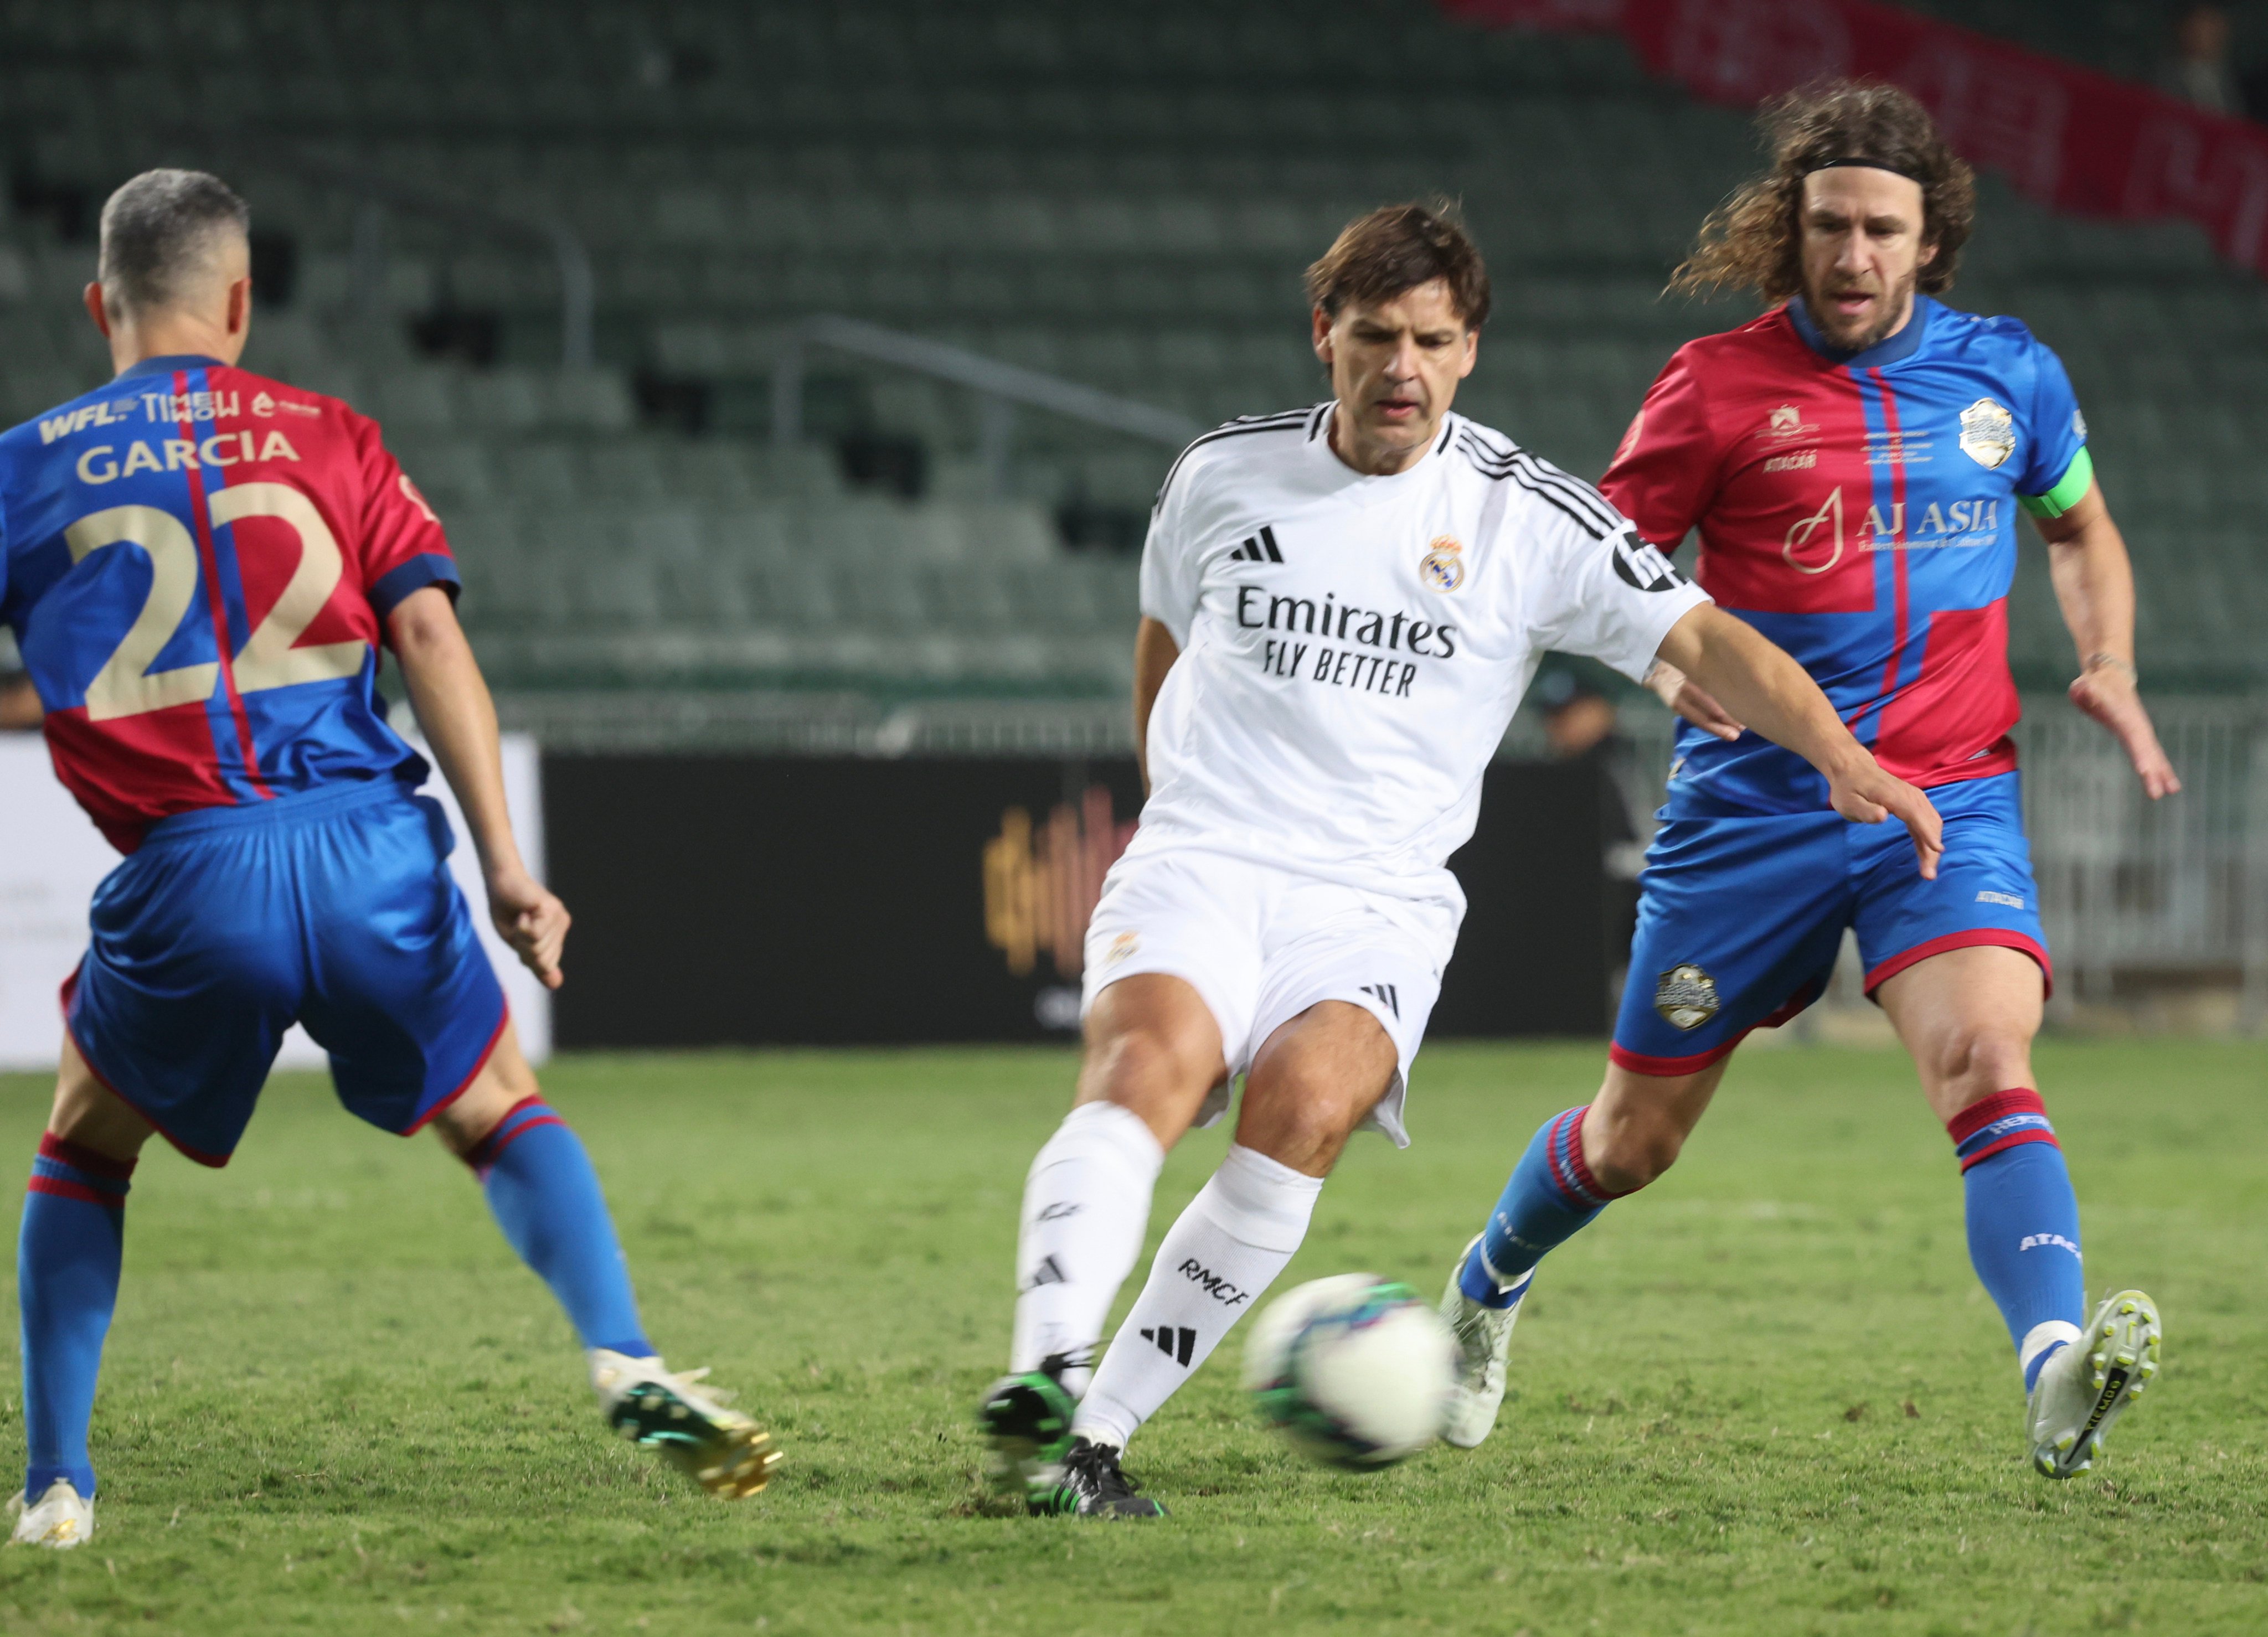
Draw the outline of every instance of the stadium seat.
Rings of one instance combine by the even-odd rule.
[[[802,8],[685,0],[666,36],[703,42],[708,78],[656,86],[630,70],[659,26],[624,0],[597,0],[566,30],[541,5],[205,0],[188,9],[13,4],[0,70],[21,173],[93,187],[177,152],[197,121],[256,120],[269,146],[229,145],[211,157],[300,250],[293,304],[263,307],[247,363],[367,409],[447,520],[465,568],[465,615],[508,690],[520,677],[856,676],[1116,687],[1135,609],[1131,562],[1064,550],[1053,510],[1145,512],[1174,451],[1021,411],[1001,496],[967,390],[858,360],[814,354],[801,446],[769,443],[769,389],[784,324],[824,312],[865,319],[1211,421],[1311,402],[1325,390],[1307,342],[1300,275],[1349,216],[1382,200],[1439,189],[1461,198],[1496,273],[1496,313],[1462,405],[1583,477],[1596,477],[1653,376],[1679,342],[1750,311],[1660,296],[1697,221],[1753,159],[1745,121],[1653,82],[1617,40],[1468,30],[1421,0],[1322,0],[1224,9],[1192,0],[1020,8],[972,28],[961,10],[893,0]],[[2021,315],[2065,355],[2094,426],[2098,466],[2141,570],[2154,673],[2268,681],[2268,625],[2250,616],[2268,418],[2268,307],[2257,281],[2223,269],[2194,230],[2059,219],[1989,178],[1955,302]],[[0,407],[21,420],[101,379],[107,354],[77,308],[92,248],[21,210],[0,219]],[[379,288],[357,273],[354,194],[283,161],[335,150],[401,186],[572,227],[591,252],[600,303],[596,367],[559,371],[557,268],[542,241],[390,207]],[[2110,67],[2147,32],[2126,0],[1979,0],[1973,22]],[[928,482],[917,502],[848,493],[836,440],[857,432],[918,443]],[[419,353],[409,321],[453,308],[494,319],[497,356],[482,367]],[[2037,677],[2060,675],[2067,644],[2028,579],[2012,641]],[[2170,595],[2190,565],[2224,576],[2218,600]],[[1414,74],[1440,99],[1435,120],[1399,118]],[[643,427],[632,383],[671,414]],[[565,630],[605,631],[605,644],[579,650]],[[1359,147],[1333,139],[1350,116],[1366,131]]]

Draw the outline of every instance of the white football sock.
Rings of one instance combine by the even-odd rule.
[[[1066,1354],[1078,1362],[1063,1379],[1074,1394],[1085,1388],[1111,1303],[1138,1256],[1164,1151],[1141,1118],[1120,1105],[1100,1101],[1075,1107],[1036,1156],[1028,1172],[1021,1214],[1017,1265],[1017,1300],[1010,1367],[1014,1373],[1034,1370],[1049,1355]]]
[[[1218,1170],[1173,1226],[1160,1245],[1145,1285],[1113,1340],[1077,1413],[1073,1431],[1097,1442],[1123,1446],[1131,1435],[1196,1369],[1286,1266],[1303,1238],[1322,1184],[1252,1149],[1233,1145]]]

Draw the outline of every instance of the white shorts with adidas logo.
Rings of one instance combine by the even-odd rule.
[[[1339,1000],[1370,1010],[1395,1043],[1398,1061],[1394,1083],[1365,1123],[1404,1148],[1410,1141],[1402,1119],[1409,1072],[1435,1001],[1461,917],[1449,906],[1395,897],[1193,846],[1178,846],[1124,855],[1110,870],[1086,936],[1082,1016],[1108,984],[1136,974],[1161,973],[1182,978],[1198,991],[1219,1028],[1232,1080],[1247,1072],[1262,1045],[1283,1024],[1320,1002]],[[1226,1083],[1211,1095],[1196,1124],[1212,1126],[1226,1111],[1231,1090]]]

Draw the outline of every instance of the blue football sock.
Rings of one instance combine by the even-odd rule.
[[[1600,1186],[1585,1161],[1580,1134],[1585,1109],[1580,1107],[1562,1112],[1541,1127],[1516,1165],[1478,1244],[1475,1245],[1460,1276],[1460,1288],[1469,1299],[1496,1308],[1509,1308],[1524,1297],[1534,1266],[1548,1251],[1567,1239],[1596,1217],[1615,1194]]]
[[[538,1097],[518,1103],[467,1158],[482,1181],[485,1196],[507,1240],[560,1300],[585,1348],[605,1348],[642,1359],[655,1353],[643,1332],[625,1262],[596,1173],[580,1141],[561,1118]]]
[[[92,1498],[96,1482],[88,1451],[88,1432],[103,1346],[115,1304],[121,1271],[124,1204],[135,1162],[115,1159],[48,1134],[40,1138],[19,1232],[18,1272],[27,1464],[24,1494],[34,1502],[57,1478],[68,1478],[83,1497]]]
[[[1963,1172],[1969,1248],[1976,1273],[1999,1310],[2018,1350],[2028,1391],[2048,1359],[2077,1334],[2087,1317],[2077,1203],[2062,1152],[2036,1090],[2020,1089],[1997,1093],[1961,1112],[1948,1125]]]

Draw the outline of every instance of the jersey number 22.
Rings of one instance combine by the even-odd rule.
[[[85,690],[89,718],[99,722],[205,701],[212,695],[218,664],[202,663],[151,673],[147,669],[177,629],[197,594],[200,573],[196,542],[177,518],[158,507],[126,505],[97,511],[68,526],[64,538],[75,564],[99,550],[128,544],[142,546],[153,567],[151,584],[136,618]],[[281,483],[253,482],[221,489],[209,496],[207,513],[215,529],[249,518],[271,518],[285,525],[298,541],[298,558],[289,582],[232,664],[239,694],[357,675],[364,662],[368,644],[357,640],[295,649],[297,641],[328,600],[344,569],[339,545],[311,501],[298,489]]]

